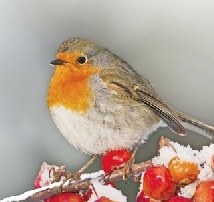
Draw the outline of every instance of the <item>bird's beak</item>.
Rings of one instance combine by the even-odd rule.
[[[54,65],[62,65],[66,62],[60,59],[56,59],[49,62],[51,63],[49,64]]]

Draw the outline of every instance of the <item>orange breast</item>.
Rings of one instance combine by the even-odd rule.
[[[102,70],[99,68],[90,68],[87,64],[87,66],[82,67],[82,69],[73,68],[71,67],[61,66],[57,66],[53,77],[51,80],[47,99],[48,103],[48,107],[50,108],[54,106],[63,106],[68,109],[75,111],[82,112],[86,112],[89,108],[91,103],[93,103],[94,97],[89,84],[89,78],[94,74]]]

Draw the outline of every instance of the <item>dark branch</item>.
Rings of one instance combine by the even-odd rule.
[[[5,199],[0,202],[8,202],[23,201],[32,202],[42,200],[51,196],[59,194],[65,192],[77,192],[80,190],[87,190],[89,187],[91,183],[91,178],[87,178],[87,179],[74,182],[67,183],[66,182],[62,188],[61,183],[56,183],[56,187],[53,187],[55,184],[50,185],[46,187],[41,188],[37,190],[27,192],[18,196],[5,198]],[[127,179],[128,178],[134,178],[139,175],[143,172],[149,167],[152,166],[151,160],[148,160],[150,161],[139,163],[140,164],[135,164],[131,167],[130,172],[126,174]],[[123,178],[124,173],[123,172],[123,168],[120,169],[116,170],[115,170],[110,174],[112,175],[106,175],[102,174],[97,178],[102,180],[105,182],[122,180]]]

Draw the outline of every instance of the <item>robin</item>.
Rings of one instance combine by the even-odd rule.
[[[94,155],[98,155],[110,150],[126,149],[131,148],[136,144],[145,141],[157,128],[167,126],[174,132],[182,136],[187,134],[186,128],[212,138],[214,135],[214,128],[180,112],[174,110],[159,97],[148,80],[139,74],[125,61],[107,49],[103,48],[88,40],[80,38],[71,38],[64,41],[60,46],[56,55],[56,59],[50,62],[50,64],[56,66],[55,72],[50,82],[49,90],[47,98],[49,108],[54,121],[61,132],[70,144],[88,154]]]

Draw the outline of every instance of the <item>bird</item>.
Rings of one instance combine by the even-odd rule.
[[[168,127],[175,133],[181,136],[187,135],[187,130],[191,130],[213,139],[214,133],[214,127],[208,125],[172,108],[160,98],[151,84],[145,77],[141,75],[130,65],[120,57],[108,50],[87,39],[76,37],[65,39],[59,47],[56,54],[56,59],[49,62],[55,69],[49,85],[47,100],[49,110],[56,125],[68,142],[76,148],[90,155],[100,155],[110,150],[131,149],[136,145],[145,142],[151,134],[160,127]]]

